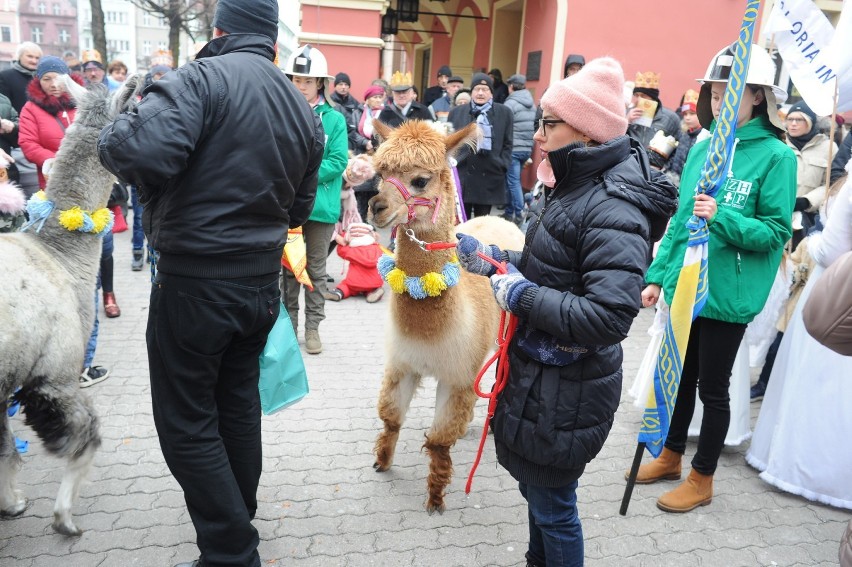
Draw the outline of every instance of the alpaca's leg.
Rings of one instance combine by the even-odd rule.
[[[27,506],[27,502],[20,491],[16,490],[16,478],[22,464],[22,460],[15,445],[14,435],[10,427],[6,411],[6,404],[2,403],[0,407],[0,516],[17,516],[24,512]]]
[[[435,419],[424,444],[430,458],[430,473],[427,480],[428,497],[426,503],[426,510],[431,514],[436,511],[444,513],[444,492],[452,477],[453,469],[450,449],[465,433],[472,418],[476,397],[472,387],[456,388],[439,381],[437,389]]]
[[[385,374],[378,402],[378,413],[384,424],[384,428],[377,438],[374,450],[376,457],[374,467],[379,473],[388,470],[392,464],[400,429],[404,420],[414,394],[421,380],[421,376],[412,372],[405,372],[397,368],[389,367],[385,369]]]
[[[98,420],[91,400],[79,389],[76,373],[54,382],[44,378],[25,388],[17,395],[25,409],[26,421],[37,433],[48,451],[55,456],[69,459],[56,499],[53,526],[56,531],[64,535],[77,536],[83,532],[73,524],[71,509],[101,441],[98,431]]]
[[[85,448],[81,454],[69,460],[57,496],[54,508],[54,518],[53,527],[58,533],[68,536],[79,536],[82,532],[74,523],[72,518],[71,509],[78,496],[82,481],[86,478],[95,454],[96,449],[90,445]]]

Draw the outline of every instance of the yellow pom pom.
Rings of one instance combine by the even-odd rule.
[[[447,285],[444,277],[440,273],[432,272],[424,274],[421,278],[421,282],[423,289],[429,297],[438,297],[443,291],[447,289]]]
[[[91,215],[94,226],[94,233],[99,233],[103,231],[105,227],[109,224],[111,212],[106,208],[102,208],[93,212]]]
[[[70,231],[78,230],[80,228],[84,226],[84,212],[77,206],[61,212],[59,216],[59,221],[62,226]]]
[[[39,190],[32,196],[40,200],[45,201],[47,200],[46,194],[44,190]]]
[[[387,281],[391,288],[393,292],[400,294],[404,292],[405,288],[405,273],[398,268],[394,268],[388,273],[387,277]]]

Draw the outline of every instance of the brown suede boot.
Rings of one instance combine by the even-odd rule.
[[[704,475],[692,469],[686,480],[673,490],[662,495],[657,502],[658,508],[668,512],[681,513],[691,511],[697,507],[711,504],[713,492],[713,475]]]
[[[682,454],[677,453],[664,447],[659,457],[650,462],[640,466],[638,472],[636,480],[636,484],[651,484],[661,480],[681,480],[681,466]],[[625,473],[625,480],[629,479],[629,471]]]

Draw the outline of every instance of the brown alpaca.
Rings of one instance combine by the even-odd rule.
[[[375,444],[375,469],[380,472],[388,470],[392,464],[399,433],[414,394],[423,376],[434,376],[437,381],[436,409],[433,422],[424,444],[430,459],[426,508],[429,513],[444,511],[444,489],[450,483],[453,469],[450,449],[467,430],[476,400],[472,384],[497,336],[499,313],[488,278],[462,271],[458,284],[443,291],[439,296],[416,299],[406,292],[391,294],[384,380],[378,402],[378,412],[385,425]],[[444,265],[455,257],[455,250],[424,251],[407,233],[409,229],[419,241],[456,243],[455,233],[459,231],[477,236],[504,249],[521,249],[524,237],[514,224],[495,217],[483,217],[455,227],[454,189],[447,157],[466,144],[472,145],[478,133],[476,123],[446,137],[424,122],[412,120],[395,130],[375,120],[374,129],[384,140],[373,159],[376,171],[382,178],[378,194],[369,202],[374,221],[379,227],[394,226],[399,228],[395,253],[396,266],[408,276],[422,276],[430,272],[441,273]],[[397,179],[411,195],[407,200],[398,187],[386,180]]]

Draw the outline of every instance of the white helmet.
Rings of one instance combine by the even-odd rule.
[[[292,76],[297,76],[334,79],[334,77],[329,75],[327,62],[325,57],[318,49],[313,47],[309,44],[305,44],[293,52],[288,59],[286,66],[284,70],[285,74]]]
[[[777,105],[783,103],[787,97],[787,92],[783,89],[774,84],[776,72],[776,66],[771,57],[765,49],[752,43],[748,72],[746,79],[746,84],[762,87],[767,101],[767,108],[770,121],[779,129],[785,130],[777,112]],[[702,85],[697,106],[697,115],[702,126],[708,128],[713,119],[710,98],[710,82],[727,82],[733,65],[735,44],[722,49],[712,58],[702,79],[697,79]]]

